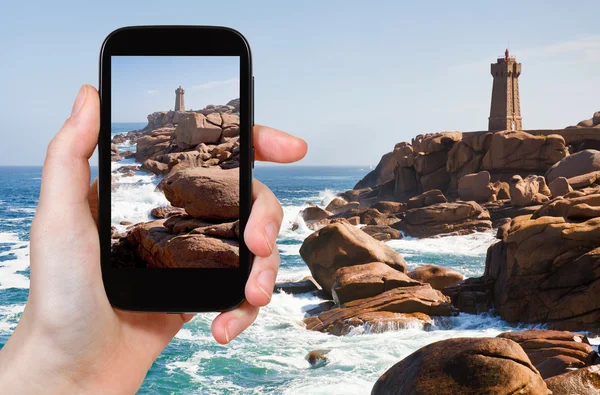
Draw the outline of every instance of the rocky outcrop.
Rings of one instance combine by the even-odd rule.
[[[185,214],[185,210],[181,208],[177,207],[169,206],[163,206],[161,207],[157,207],[151,210],[151,216],[157,219],[165,219],[175,215],[181,215]]]
[[[175,234],[163,225],[166,220],[158,220],[136,225],[130,230],[127,236],[126,244],[119,247],[134,251],[139,258],[149,267],[162,268],[212,268],[239,267],[239,245],[237,240],[211,237],[201,234]]]
[[[196,146],[202,143],[216,143],[221,139],[222,131],[221,127],[209,121],[209,119],[203,115],[198,113],[193,113],[186,117],[180,122],[175,130],[175,142],[180,149],[188,149]],[[220,118],[217,113],[216,117]]]
[[[600,151],[588,149],[571,155],[556,163],[546,172],[546,180],[550,183],[559,177],[564,177],[568,179],[585,174],[600,171]]]
[[[239,169],[226,170],[203,168],[187,168],[173,173],[164,179],[160,184],[166,197],[173,206],[184,208],[189,215],[200,218],[220,220],[235,219],[239,218],[240,197],[239,192]]]
[[[600,190],[590,189],[587,193],[576,191],[546,203],[533,214],[514,218],[507,232],[502,235],[502,241],[490,247],[486,261],[485,274],[495,278],[494,304],[502,318],[510,322],[547,323],[553,328],[578,331],[585,330],[600,331],[600,301],[597,297],[600,285]]]
[[[486,202],[494,196],[495,192],[494,186],[491,182],[491,177],[489,172],[485,171],[477,173],[468,174],[460,178],[458,185],[458,196],[465,201]]]
[[[494,133],[491,140],[490,148],[486,153],[482,160],[481,169],[492,172],[497,171],[505,172],[510,171],[545,171],[559,161],[565,158],[568,154],[564,138],[560,135],[536,136],[530,134],[522,131],[506,131]]]
[[[551,182],[548,186],[551,192],[551,197],[556,197],[565,195],[573,191],[573,189],[569,183],[569,181],[564,177],[558,177]]]
[[[406,204],[404,203],[389,201],[383,201],[373,204],[370,208],[375,209],[384,214],[399,214],[405,212],[407,208]]]
[[[547,186],[543,176],[530,175],[524,179],[520,175],[516,175],[511,178],[510,185],[510,190],[511,202],[513,206],[522,207],[541,204],[548,201],[551,195],[551,191]]]
[[[404,260],[401,255],[385,244],[375,239],[343,220],[337,220],[315,232],[305,239],[300,249],[300,255],[306,263],[315,279],[325,292],[330,292],[333,285],[334,272],[343,267],[375,262],[381,262],[401,272],[406,272],[407,268]]]
[[[549,390],[551,390],[553,395],[571,395],[575,394],[580,395],[597,395],[600,391],[600,365],[595,365],[565,373],[561,375],[552,377],[546,380],[545,381]]]
[[[469,278],[456,285],[447,287],[442,290],[443,293],[451,298],[452,303],[459,311],[470,314],[480,314],[489,312],[493,306],[493,289],[495,278],[488,276],[481,276],[483,277]]]
[[[419,281],[413,280],[404,273],[393,268],[381,262],[373,262],[371,263],[342,267],[334,272],[333,278],[332,295],[335,302],[339,305],[355,300],[374,296],[395,288],[422,285]]]
[[[578,369],[593,365],[600,364],[600,357],[584,335],[576,334],[565,331],[541,330],[527,330],[525,331],[509,332],[501,333],[498,337],[512,340],[518,343],[523,349],[542,377],[545,379],[563,374],[574,369]]]
[[[157,155],[167,152],[171,149],[172,137],[175,128],[166,128],[157,129],[152,131],[148,134],[141,137],[136,140],[136,155],[135,157],[136,161],[141,163],[148,159],[152,159]]]
[[[355,185],[354,189],[360,189],[368,187],[374,187],[389,181],[393,179],[393,172],[397,164],[398,158],[398,151],[395,150],[384,155],[374,170],[370,172]]]
[[[460,201],[452,203],[440,203],[420,208],[408,209],[402,222],[394,223],[393,227],[403,231],[407,235],[420,238],[430,237],[440,235],[464,235],[479,231],[484,231],[492,228],[489,213],[478,204],[474,202],[462,202]]]
[[[446,198],[441,191],[437,189],[433,189],[423,193],[408,200],[407,209],[421,208],[429,206],[440,203],[446,203],[447,199]]]
[[[118,161],[122,159],[120,155],[118,147],[113,143],[112,145],[111,143],[111,161]]]
[[[464,280],[464,276],[452,269],[434,265],[424,265],[416,268],[409,272],[408,275],[411,279],[424,283],[430,284],[432,288],[439,290],[443,290],[444,288],[456,285]]]
[[[387,225],[368,225],[361,228],[361,230],[377,240],[384,241],[395,239],[401,239],[402,237],[401,232]]]
[[[354,327],[364,324],[365,317],[369,317],[369,321],[372,325],[376,325],[380,318],[386,320],[391,318],[389,313],[404,314],[400,316],[395,316],[396,320],[404,321],[408,320],[412,321],[429,322],[429,316],[448,316],[457,315],[456,311],[449,302],[449,299],[438,291],[427,285],[394,288],[372,297],[352,301],[345,303],[344,307],[337,307],[322,313],[317,316],[309,317],[304,320],[307,329],[339,335],[347,334]]]
[[[375,384],[372,391],[372,395],[388,395],[407,394],[420,395],[443,394],[463,395],[478,394],[518,394],[547,395],[551,394],[542,378],[521,347],[511,340],[499,338],[459,338],[439,341],[424,347],[400,361],[384,373]]]

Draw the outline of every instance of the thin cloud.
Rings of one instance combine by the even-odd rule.
[[[152,95],[153,95],[159,92],[158,90],[147,90],[147,94]]]
[[[212,81],[197,85],[192,86],[193,91],[194,90],[206,90],[225,85],[238,85],[239,83],[239,79],[237,78],[232,78],[234,79],[220,80],[216,81]]]

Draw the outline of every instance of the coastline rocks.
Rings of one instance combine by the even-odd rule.
[[[465,201],[486,202],[493,196],[495,191],[493,186],[490,182],[491,178],[490,173],[486,171],[482,171],[480,172],[463,176],[459,181],[458,186],[458,194],[461,200]]]
[[[281,292],[294,295],[307,293],[321,290],[321,288],[311,276],[307,276],[299,281],[292,281],[280,283],[276,283],[274,287],[274,292],[278,293]]]
[[[406,287],[422,285],[419,281],[415,281],[402,272],[392,268],[384,263],[378,262],[374,262],[365,264],[343,267],[335,271],[333,277],[332,296],[337,305],[342,305],[350,301],[374,296],[398,287]]]
[[[433,289],[439,290],[443,290],[444,288],[456,285],[464,280],[464,276],[453,269],[434,265],[424,265],[418,267],[407,273],[410,278],[417,281],[430,284]]]
[[[157,219],[165,219],[175,215],[181,215],[185,214],[185,210],[181,208],[177,207],[169,206],[164,206],[160,207],[152,208],[151,212],[151,216]]]
[[[217,143],[221,139],[222,131],[221,127],[210,122],[204,115],[197,113],[193,113],[186,117],[178,124],[174,134],[175,138],[175,142],[180,149],[188,149],[196,146],[202,143]]]
[[[329,211],[334,214],[342,214],[347,212],[351,210],[360,208],[360,203],[358,202],[349,202],[345,204],[337,207],[335,207],[331,210],[327,210],[325,211]]]
[[[377,240],[381,241],[385,241],[393,239],[401,239],[402,237],[401,232],[387,225],[368,225],[361,228],[361,230]]]
[[[525,331],[501,333],[498,337],[512,340],[518,343],[523,349],[532,363],[536,368],[544,379],[560,375],[574,369],[577,369],[592,365],[600,364],[600,357],[591,345],[585,336],[565,331],[541,330],[525,330]]]
[[[547,186],[544,177],[532,175],[528,176],[524,179],[518,175],[514,175],[510,182],[510,191],[511,203],[515,206],[522,207],[541,204],[548,201],[551,194],[550,190]]]
[[[564,177],[568,179],[574,177],[593,172],[600,171],[600,151],[589,149],[573,154],[554,164],[546,173],[546,178],[550,183],[559,177]]]
[[[407,209],[421,208],[439,203],[446,203],[447,199],[446,198],[441,191],[437,189],[433,189],[423,193],[418,196],[409,199],[407,205]]]
[[[600,365],[595,365],[565,373],[561,375],[552,377],[546,380],[545,381],[549,390],[551,390],[553,395],[571,395],[575,394],[580,395],[597,395],[600,391]]]
[[[450,149],[454,143],[460,141],[463,135],[461,132],[438,132],[440,133],[419,134],[412,141],[412,146],[415,152],[431,153],[444,150],[445,149]]]
[[[458,338],[439,341],[424,347],[405,358],[386,371],[378,380],[372,390],[372,395],[395,395],[402,394],[421,395],[444,394],[462,395],[479,394],[500,394],[504,395],[515,394],[550,395],[545,383],[520,346],[511,340],[498,338]]]
[[[564,177],[558,177],[551,182],[548,186],[551,192],[551,197],[556,197],[565,195],[573,191],[573,189],[570,185],[568,180]]]
[[[325,210],[331,212],[335,212],[334,210],[344,206],[348,203],[347,201],[339,197],[336,197],[329,202],[326,207]]]
[[[459,201],[454,203],[440,203],[420,208],[408,209],[403,220],[392,226],[402,231],[407,235],[420,238],[430,237],[440,235],[463,235],[486,230],[491,229],[492,225],[488,211],[475,202],[463,202]]]
[[[374,187],[384,183],[393,179],[393,171],[397,164],[399,152],[395,150],[384,155],[383,155],[375,169],[370,172],[354,186],[354,189],[360,189],[368,187]]]
[[[404,203],[388,201],[379,201],[369,207],[375,209],[384,214],[397,214],[405,212],[408,206]]]
[[[442,292],[451,298],[452,304],[462,312],[470,314],[478,314],[485,313],[491,310],[493,306],[493,290],[495,279],[489,276],[484,276],[476,278],[469,278],[456,285],[444,288]]]
[[[184,208],[188,214],[197,218],[222,220],[239,219],[239,169],[223,170],[216,168],[200,168],[196,167],[180,170],[172,173],[162,181],[161,185],[166,197],[173,206]]]
[[[300,249],[300,255],[306,263],[315,279],[325,292],[330,292],[333,284],[333,275],[335,271],[342,267],[374,262],[381,262],[401,272],[406,272],[407,266],[402,256],[384,243],[376,240],[350,224],[346,221],[336,221],[315,232],[305,239]]]
[[[557,162],[568,156],[568,151],[566,147],[564,138],[559,135],[537,136],[521,131],[504,131],[493,134],[489,149],[482,159],[481,170],[496,171],[506,171],[511,170],[520,171],[524,170],[537,171],[546,171]]]
[[[300,214],[305,222],[308,223],[314,221],[319,221],[328,218],[331,214],[331,213],[317,206],[312,206],[304,209],[300,212]]]
[[[150,267],[161,268],[224,268],[229,267],[234,268],[239,266],[239,245],[237,241],[208,237],[201,235],[175,235],[169,232],[168,228],[163,226],[165,220],[158,220],[136,225],[128,232],[127,240],[132,246],[137,255]]]
[[[585,330],[600,331],[600,300],[597,296],[600,292],[600,245],[600,193],[572,198],[558,198],[541,207],[533,216],[529,215],[514,218],[508,231],[503,235],[503,240],[491,246],[487,254],[485,274],[495,278],[494,293],[494,304],[501,317],[510,322],[533,323],[547,323],[554,329],[581,331]]]
[[[118,148],[115,143],[111,144],[111,161],[118,161],[122,159],[119,152]]]
[[[377,318],[389,318],[388,314],[381,315],[380,313],[399,313],[413,316],[397,317],[404,319],[411,317],[420,321],[429,322],[429,316],[453,316],[457,314],[456,309],[449,303],[449,299],[440,292],[432,289],[429,284],[415,286],[395,288],[372,297],[355,300],[345,303],[344,307],[339,307],[323,312],[317,316],[309,317],[304,320],[307,329],[339,335],[346,334],[349,327],[354,327],[359,324],[354,321],[367,313],[378,313],[372,315],[370,322],[375,325]]]
[[[169,150],[171,143],[172,135],[175,128],[164,128],[160,129],[154,130],[149,134],[141,137],[136,140],[136,151],[135,160],[138,162],[142,162],[148,159],[152,159],[157,155]]]

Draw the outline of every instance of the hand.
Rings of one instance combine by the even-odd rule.
[[[31,229],[30,289],[29,298],[19,324],[0,354],[0,387],[3,393],[135,393],[153,362],[185,323],[194,316],[187,314],[138,313],[115,310],[107,299],[102,283],[98,232],[94,217],[97,205],[96,183],[89,185],[90,177],[89,159],[97,143],[99,127],[99,99],[96,89],[83,85],[73,106],[72,114],[49,145],[43,171],[39,204]],[[256,256],[245,292],[246,300],[238,309],[220,314],[213,322],[212,333],[217,342],[224,344],[232,340],[254,321],[260,307],[269,303],[279,264],[279,258],[275,242],[283,216],[282,209],[273,193],[260,182],[254,181],[254,203],[245,234],[246,244]],[[256,125],[254,132],[254,143],[257,160],[277,162],[295,162],[305,155],[307,148],[305,141],[273,129]]]

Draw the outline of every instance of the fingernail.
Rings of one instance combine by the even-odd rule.
[[[272,222],[270,222],[265,225],[264,236],[265,234],[265,239],[270,249],[271,254],[272,252],[279,232],[279,228]]]
[[[270,301],[271,297],[271,293],[266,291],[268,289],[273,289],[273,287],[275,280],[273,272],[269,270],[263,270],[257,278],[257,287],[267,296]]]
[[[226,339],[226,343],[229,343],[230,341],[229,334],[228,336],[227,324],[224,329]]]
[[[87,94],[87,90],[85,86],[85,85],[80,88],[72,108],[71,117],[75,116],[78,113],[82,106],[85,101]]]

